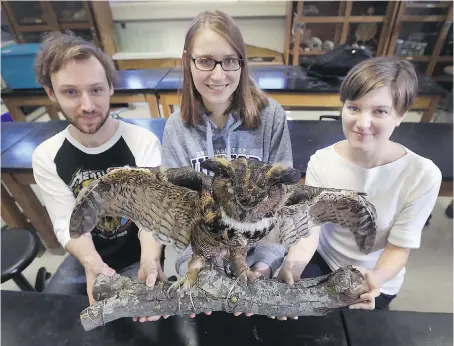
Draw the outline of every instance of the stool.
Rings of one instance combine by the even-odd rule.
[[[21,290],[28,291],[35,291],[42,292],[44,288],[46,279],[50,278],[50,272],[49,274],[43,266],[38,271],[34,288],[23,275],[22,271],[29,266],[32,261],[36,258],[40,249],[41,242],[36,234],[32,230],[15,228],[7,228],[1,230],[1,284],[11,279],[18,285]]]

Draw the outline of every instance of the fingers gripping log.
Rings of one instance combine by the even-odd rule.
[[[258,280],[246,286],[240,285],[237,279],[228,277],[223,273],[213,269],[200,271],[197,284],[189,292],[182,296],[176,291],[167,292],[171,283],[158,283],[152,288],[147,287],[145,283],[118,274],[111,277],[101,275],[96,279],[93,292],[96,303],[82,311],[80,316],[83,327],[87,331],[123,317],[149,316],[160,315],[183,315],[207,311],[246,312],[263,315],[284,316],[324,315],[331,311],[360,301],[359,296],[369,290],[366,280],[359,271],[351,266],[347,266],[327,275],[312,279],[303,279],[293,285],[280,282],[274,279],[266,280]]]

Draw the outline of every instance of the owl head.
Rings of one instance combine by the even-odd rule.
[[[270,165],[254,159],[239,158],[229,161],[223,158],[206,159],[200,166],[214,173],[211,184],[212,197],[220,207],[223,222],[236,229],[248,231],[260,230],[271,225],[276,214],[283,205],[288,197],[287,189],[285,185],[297,183],[300,179],[300,173],[295,169],[281,165]]]

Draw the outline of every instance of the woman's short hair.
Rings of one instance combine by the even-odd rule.
[[[418,80],[416,72],[412,64],[405,60],[395,57],[378,57],[365,60],[358,64],[351,69],[342,83],[340,91],[340,100],[344,103],[348,100],[353,101],[362,97],[372,90],[386,86],[390,87],[394,107],[399,116],[404,115],[411,107],[418,93]]]

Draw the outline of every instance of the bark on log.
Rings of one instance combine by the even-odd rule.
[[[335,309],[347,306],[359,301],[359,295],[369,291],[367,282],[360,272],[351,266],[347,266],[325,276],[311,279],[303,279],[293,285],[280,282],[275,279],[259,280],[244,287],[234,278],[229,277],[220,271],[207,269],[200,272],[197,284],[192,289],[190,294],[181,295],[176,291],[167,292],[171,282],[158,283],[152,288],[147,287],[144,283],[131,278],[118,275],[111,277],[99,275],[95,282],[93,294],[97,302],[81,312],[81,323],[86,331],[93,329],[120,318],[125,317],[164,315],[183,315],[208,311],[243,312],[250,312],[255,314],[277,316],[299,316],[310,315],[317,316],[324,315]]]

